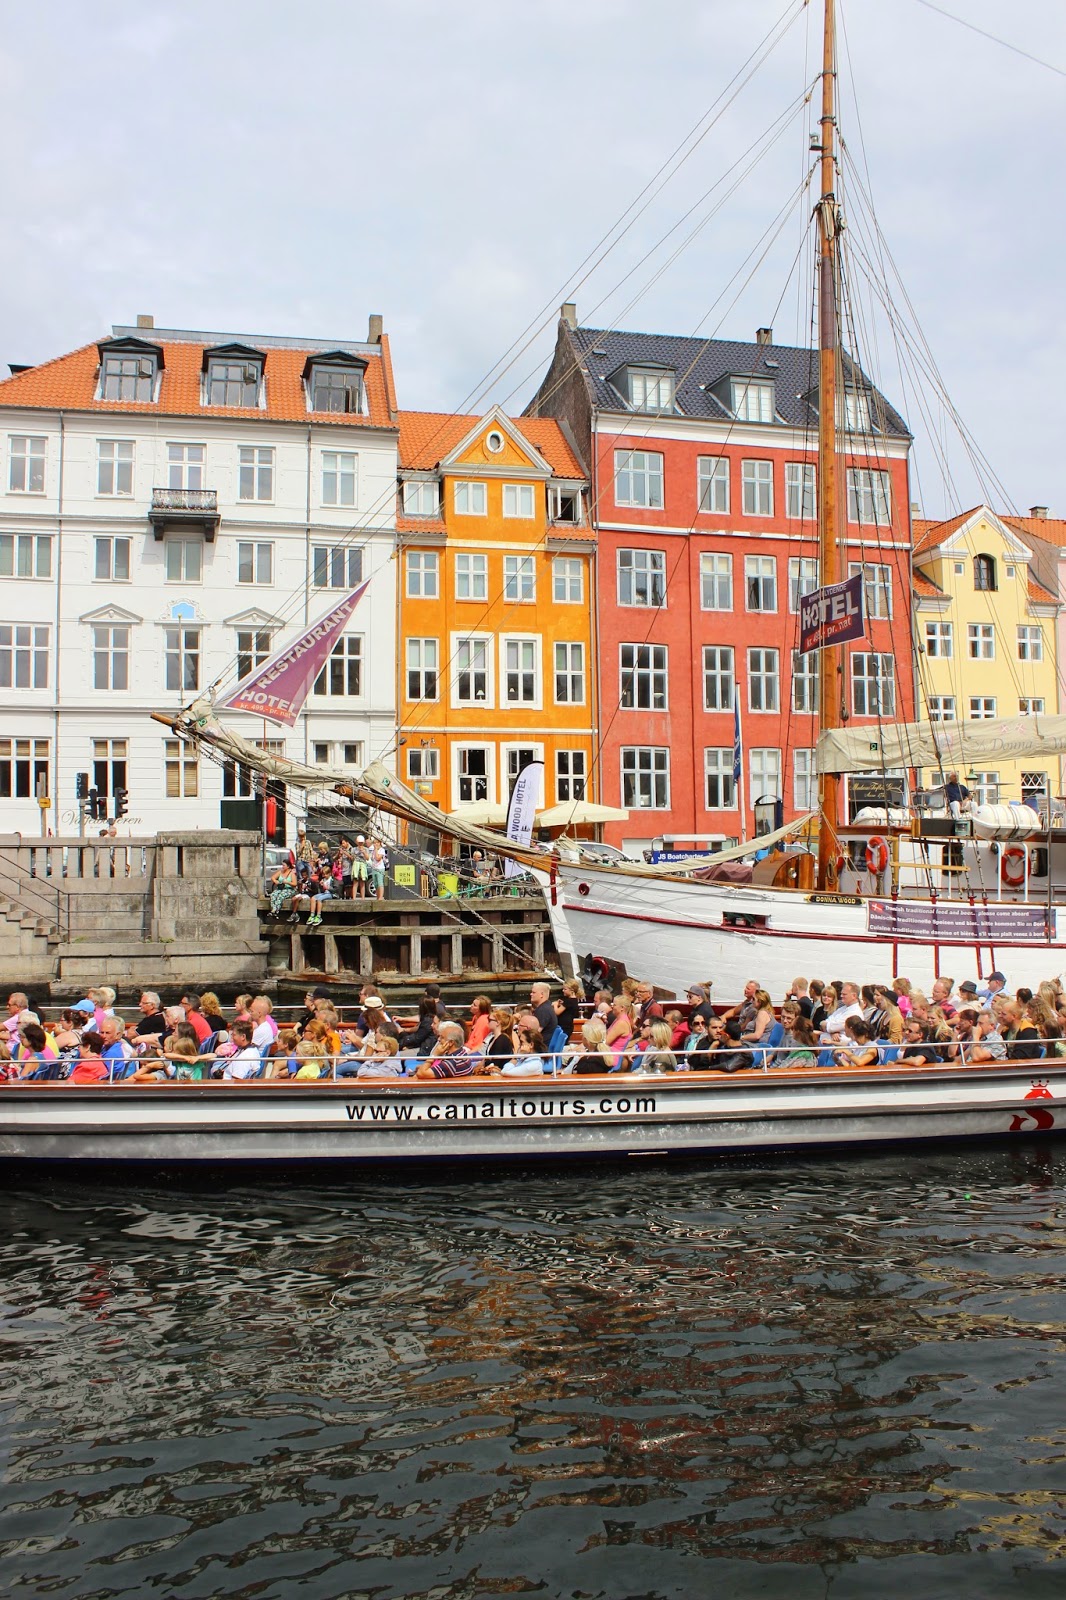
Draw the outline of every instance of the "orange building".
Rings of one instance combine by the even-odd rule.
[[[593,753],[597,742],[595,659],[595,541],[587,520],[586,471],[555,419],[512,419],[496,408],[481,418],[406,411],[399,414],[398,597],[398,771],[445,813],[478,801],[505,808],[515,776],[530,759],[545,761],[544,805],[596,794]]]

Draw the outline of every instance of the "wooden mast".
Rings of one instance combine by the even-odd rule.
[[[821,142],[821,190],[817,213],[818,238],[817,267],[819,330],[818,436],[818,508],[820,564],[819,585],[824,587],[840,581],[837,433],[838,311],[838,207],[835,195],[836,76],[834,0],[825,0],[822,83]],[[826,773],[819,776],[818,888],[822,890],[835,888],[839,791],[839,775]],[[841,647],[824,647],[819,653],[819,706],[821,730],[839,726],[841,694]]]

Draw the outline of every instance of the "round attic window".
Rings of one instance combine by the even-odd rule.
[[[503,450],[504,444],[503,435],[498,431],[493,430],[486,436],[486,445],[488,450],[492,453],[499,453]]]

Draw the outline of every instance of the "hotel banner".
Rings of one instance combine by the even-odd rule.
[[[365,582],[290,644],[273,654],[266,662],[244,678],[227,697],[220,702],[221,707],[257,715],[284,726],[292,727],[338,639],[367,587]]]
[[[842,582],[816,590],[800,599],[800,653],[808,653],[832,645],[838,645],[865,637],[863,582],[862,573],[858,574]]]

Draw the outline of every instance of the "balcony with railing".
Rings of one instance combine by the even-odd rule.
[[[168,529],[191,528],[201,531],[208,542],[213,542],[220,522],[216,489],[154,487],[149,517],[156,540],[162,539]]]

